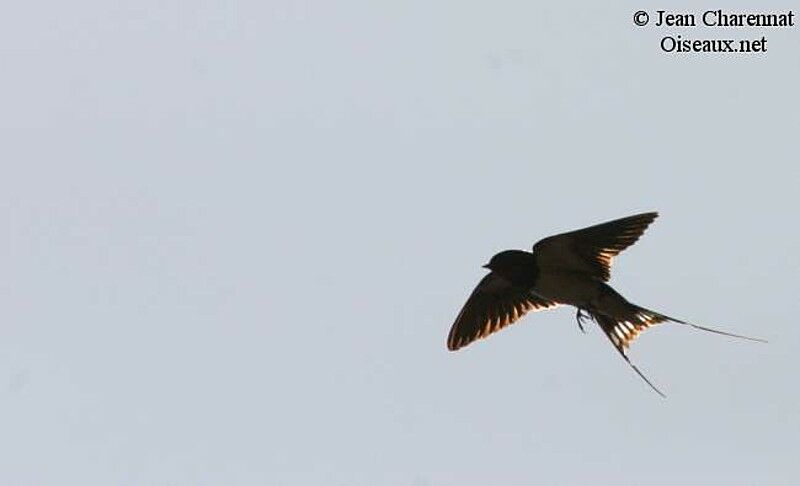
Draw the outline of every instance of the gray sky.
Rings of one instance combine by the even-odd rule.
[[[798,385],[798,163],[800,44],[797,30],[666,30],[632,25],[635,1],[608,8],[593,2],[329,2],[272,0],[265,2],[15,2],[0,16],[0,117],[3,175],[0,180],[2,342],[0,353],[0,483],[21,485],[256,484],[279,485],[790,484],[800,471],[800,393]],[[491,255],[506,248],[528,248],[543,236],[646,210],[662,212],[643,239],[617,259],[611,284],[635,303],[685,319],[771,340],[764,346],[666,325],[647,332],[632,346],[631,357],[669,397],[662,401],[627,367],[595,325],[582,336],[569,308],[540,314],[454,354],[445,350],[448,329]],[[670,55],[659,51],[659,38],[673,31],[688,37],[768,37],[769,52],[759,55]],[[747,8],[743,2],[708,7]]]

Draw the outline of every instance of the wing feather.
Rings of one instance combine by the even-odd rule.
[[[550,268],[562,271],[578,272],[603,281],[608,281],[613,260],[619,253],[635,243],[658,215],[656,212],[648,212],[607,222],[581,229],[544,238],[535,244],[533,248],[539,267],[545,269]]]
[[[527,313],[554,308],[560,305],[554,302],[540,297],[525,289],[512,286],[509,282],[491,272],[482,279],[470,296],[456,319],[448,335],[447,345],[449,350],[456,350],[502,329],[515,322]]]

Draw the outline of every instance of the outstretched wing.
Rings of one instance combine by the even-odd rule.
[[[622,251],[636,242],[646,229],[659,214],[655,212],[649,212],[615,220],[578,230],[544,238],[534,245],[533,251],[537,259],[537,265],[543,269],[551,268],[563,271],[577,272],[608,282],[613,258]]]
[[[449,333],[447,344],[449,350],[456,350],[467,345],[476,340],[487,336],[513,323],[529,312],[533,312],[558,307],[556,303],[540,297],[527,290],[512,286],[509,282],[491,272],[482,279],[470,296],[455,321]]]

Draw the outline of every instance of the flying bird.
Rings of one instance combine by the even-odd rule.
[[[648,212],[611,221],[542,239],[533,246],[533,251],[507,250],[494,255],[484,267],[491,271],[478,284],[456,318],[447,338],[448,349],[454,351],[500,330],[515,322],[529,312],[541,311],[567,305],[577,308],[576,319],[581,330],[585,332],[583,325],[586,320],[596,322],[622,357],[649,386],[660,395],[665,396],[630,360],[626,351],[637,336],[651,326],[668,321],[723,335],[760,342],[766,341],[693,324],[639,306],[628,301],[608,284],[612,262],[618,254],[636,242],[647,228],[658,217],[658,212]]]

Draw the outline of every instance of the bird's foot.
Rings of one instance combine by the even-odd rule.
[[[585,329],[583,325],[583,319],[589,320],[593,320],[591,313],[579,307],[576,314],[576,319],[578,323],[579,328],[584,334],[586,333]]]

